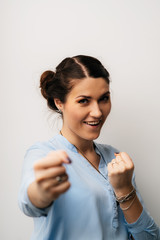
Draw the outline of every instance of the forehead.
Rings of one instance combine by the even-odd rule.
[[[104,94],[105,92],[109,91],[109,85],[106,81],[105,79],[101,78],[94,78],[89,77],[82,79],[73,81],[74,84],[72,89],[68,95],[68,97],[76,97],[80,95],[84,95],[94,97],[99,97],[99,96]]]

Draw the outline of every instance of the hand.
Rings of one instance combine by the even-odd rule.
[[[108,174],[109,180],[112,186],[117,197],[123,196],[124,195],[128,193],[133,189],[132,182],[132,178],[134,167],[134,165],[131,159],[127,153],[123,152],[120,153],[115,155],[116,158],[111,161],[108,165]]]
[[[64,168],[63,163],[68,163],[69,165],[70,161],[66,152],[62,151],[52,151],[44,158],[40,160],[39,160],[34,164],[35,180],[29,187],[28,190],[28,194],[30,199],[34,205],[41,208],[49,206],[52,202],[53,201],[57,199],[60,195],[68,190],[70,186],[70,184],[68,180],[68,175],[67,175],[65,167]]]

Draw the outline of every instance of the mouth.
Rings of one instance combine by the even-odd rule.
[[[101,120],[97,121],[84,121],[84,123],[90,126],[98,126],[100,124]]]

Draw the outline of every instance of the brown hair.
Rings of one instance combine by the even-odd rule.
[[[107,70],[106,70],[99,60],[93,57],[89,56],[82,55],[78,55],[70,58],[66,58],[56,67],[56,71],[54,72],[49,70],[44,72],[41,76],[40,81],[40,86],[43,97],[47,99],[47,103],[50,109],[55,110],[53,111],[59,112],[54,102],[54,98],[58,98],[62,103],[65,103],[66,97],[74,85],[75,81],[79,79],[82,79],[88,77],[98,78],[101,77],[105,79],[108,84],[109,84],[110,80],[109,79],[109,74]]]

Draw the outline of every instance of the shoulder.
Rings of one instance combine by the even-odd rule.
[[[36,142],[27,149],[26,154],[27,155],[31,153],[37,153],[42,154],[42,155],[54,150],[56,150],[56,137],[58,136],[54,136],[54,137],[46,141],[38,141]]]

